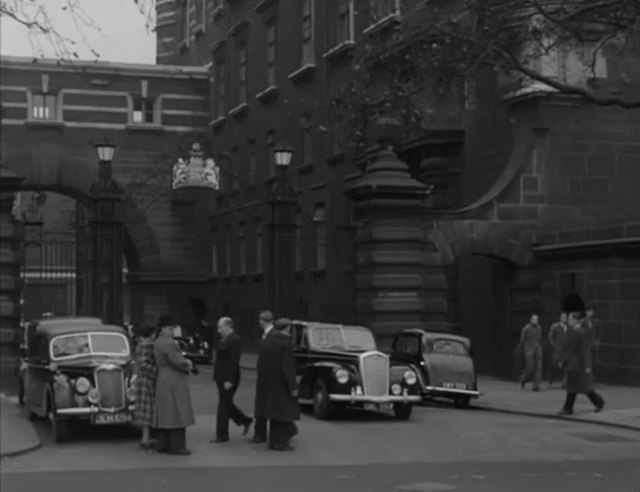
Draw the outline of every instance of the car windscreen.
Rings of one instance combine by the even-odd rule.
[[[53,338],[50,345],[51,355],[52,359],[65,359],[79,357],[86,355],[101,355],[126,356],[130,354],[129,344],[125,336],[121,334],[115,333],[94,332],[92,333],[82,333],[67,335],[63,335]]]
[[[316,327],[310,330],[309,337],[310,345],[315,348],[330,350],[376,350],[376,343],[372,334],[367,330],[358,328],[340,327]]]
[[[447,339],[435,339],[427,343],[428,352],[436,354],[445,354],[452,355],[469,356],[468,350],[465,345],[461,342],[457,340]]]

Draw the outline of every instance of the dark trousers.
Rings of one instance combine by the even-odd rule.
[[[521,384],[525,384],[528,382],[532,381],[534,388],[540,387],[539,386],[542,374],[542,353],[540,345],[536,345],[525,348],[525,367],[520,378]]]
[[[244,414],[235,404],[233,400],[237,387],[233,387],[225,391],[223,382],[216,382],[219,396],[218,401],[216,424],[216,438],[228,438],[228,434],[229,420],[231,419],[236,425],[241,426],[247,425],[251,422],[251,418]]]
[[[159,452],[165,452],[169,454],[174,454],[186,450],[186,428],[181,428],[179,429],[157,429],[157,448]]]
[[[586,395],[594,406],[598,409],[602,408],[604,405],[604,400],[602,396],[594,390],[592,390],[588,392],[587,391]],[[567,391],[564,405],[563,410],[569,413],[573,413],[573,408],[577,397],[577,393]]]
[[[268,432],[267,419],[259,417],[261,418],[256,417],[254,425],[254,440],[266,441]]]
[[[296,424],[293,422],[289,422],[273,420],[269,420],[269,447],[279,448],[288,446],[291,438],[298,432]]]

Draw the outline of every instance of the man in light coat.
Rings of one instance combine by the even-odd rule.
[[[186,446],[186,427],[194,425],[195,419],[191,401],[188,378],[193,366],[191,362],[183,356],[177,343],[172,337],[173,333],[173,326],[165,325],[160,328],[158,337],[154,345],[154,356],[158,370],[156,385],[156,390],[154,416],[154,427],[158,429],[158,451],[176,455],[187,455],[191,453]]]
[[[532,314],[530,321],[523,329],[521,333],[520,344],[524,348],[525,363],[525,367],[520,378],[520,386],[524,389],[527,382],[533,381],[533,391],[539,391],[540,387],[540,382],[542,375],[542,350],[541,345],[542,333],[542,329],[539,323],[539,319],[537,314]]]

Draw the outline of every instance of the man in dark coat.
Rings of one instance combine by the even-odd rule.
[[[297,397],[298,393],[296,379],[295,359],[288,330],[291,324],[291,320],[283,319],[278,319],[274,326],[274,334],[265,339],[261,355],[264,383],[267,389],[264,410],[264,415],[269,421],[269,449],[282,451],[293,449],[289,441],[297,431],[294,422],[300,418],[300,412]]]
[[[218,322],[217,329],[221,339],[217,349],[214,365],[213,378],[216,383],[218,391],[218,405],[216,423],[216,437],[210,442],[221,443],[229,441],[228,427],[230,418],[238,426],[244,427],[243,435],[248,434],[252,419],[243,413],[235,404],[233,399],[240,382],[240,359],[242,351],[242,342],[239,336],[235,333],[233,321],[230,317],[223,317]]]
[[[520,378],[520,386],[524,389],[527,382],[533,381],[533,391],[539,391],[539,387],[542,374],[542,349],[541,345],[542,333],[542,329],[539,323],[539,319],[537,314],[532,314],[530,321],[523,329],[521,333],[520,344],[524,348],[525,363],[525,367]]]
[[[584,327],[590,337],[591,341],[592,351],[592,362],[594,367],[599,365],[600,331],[599,323],[595,319],[595,312],[593,308],[589,308],[586,312],[586,316],[584,320]]]
[[[601,411],[605,404],[604,399],[593,388],[592,356],[591,335],[583,325],[580,313],[574,312],[569,315],[568,320],[569,327],[566,334],[563,349],[563,355],[564,367],[567,373],[566,398],[563,408],[558,414],[563,415],[572,415],[575,401],[578,393],[582,393],[586,395],[595,407],[596,412]]]
[[[561,312],[559,321],[552,324],[549,331],[548,338],[552,351],[552,362],[549,374],[549,385],[552,385],[556,375],[557,375],[560,370],[562,373],[562,387],[566,388],[566,375],[562,369],[564,340],[567,329],[567,312]]]
[[[259,316],[259,324],[262,332],[260,344],[258,349],[257,366],[257,376],[254,409],[255,426],[254,427],[254,435],[250,442],[257,443],[265,443],[267,439],[267,419],[265,416],[265,405],[267,393],[267,389],[265,383],[265,377],[262,358],[262,353],[265,342],[273,333],[274,319],[273,314],[269,311],[262,311]]]

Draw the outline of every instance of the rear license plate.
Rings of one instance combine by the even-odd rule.
[[[374,411],[390,411],[391,409],[391,404],[387,403],[378,404],[374,403],[366,403],[364,404],[364,408],[365,410]]]
[[[443,388],[450,389],[454,389],[465,390],[467,389],[467,385],[463,383],[454,383],[447,382],[443,383]]]
[[[114,414],[106,413],[99,413],[94,415],[92,420],[93,424],[98,425],[123,424],[127,424],[132,422],[132,414],[129,412],[123,412]]]

